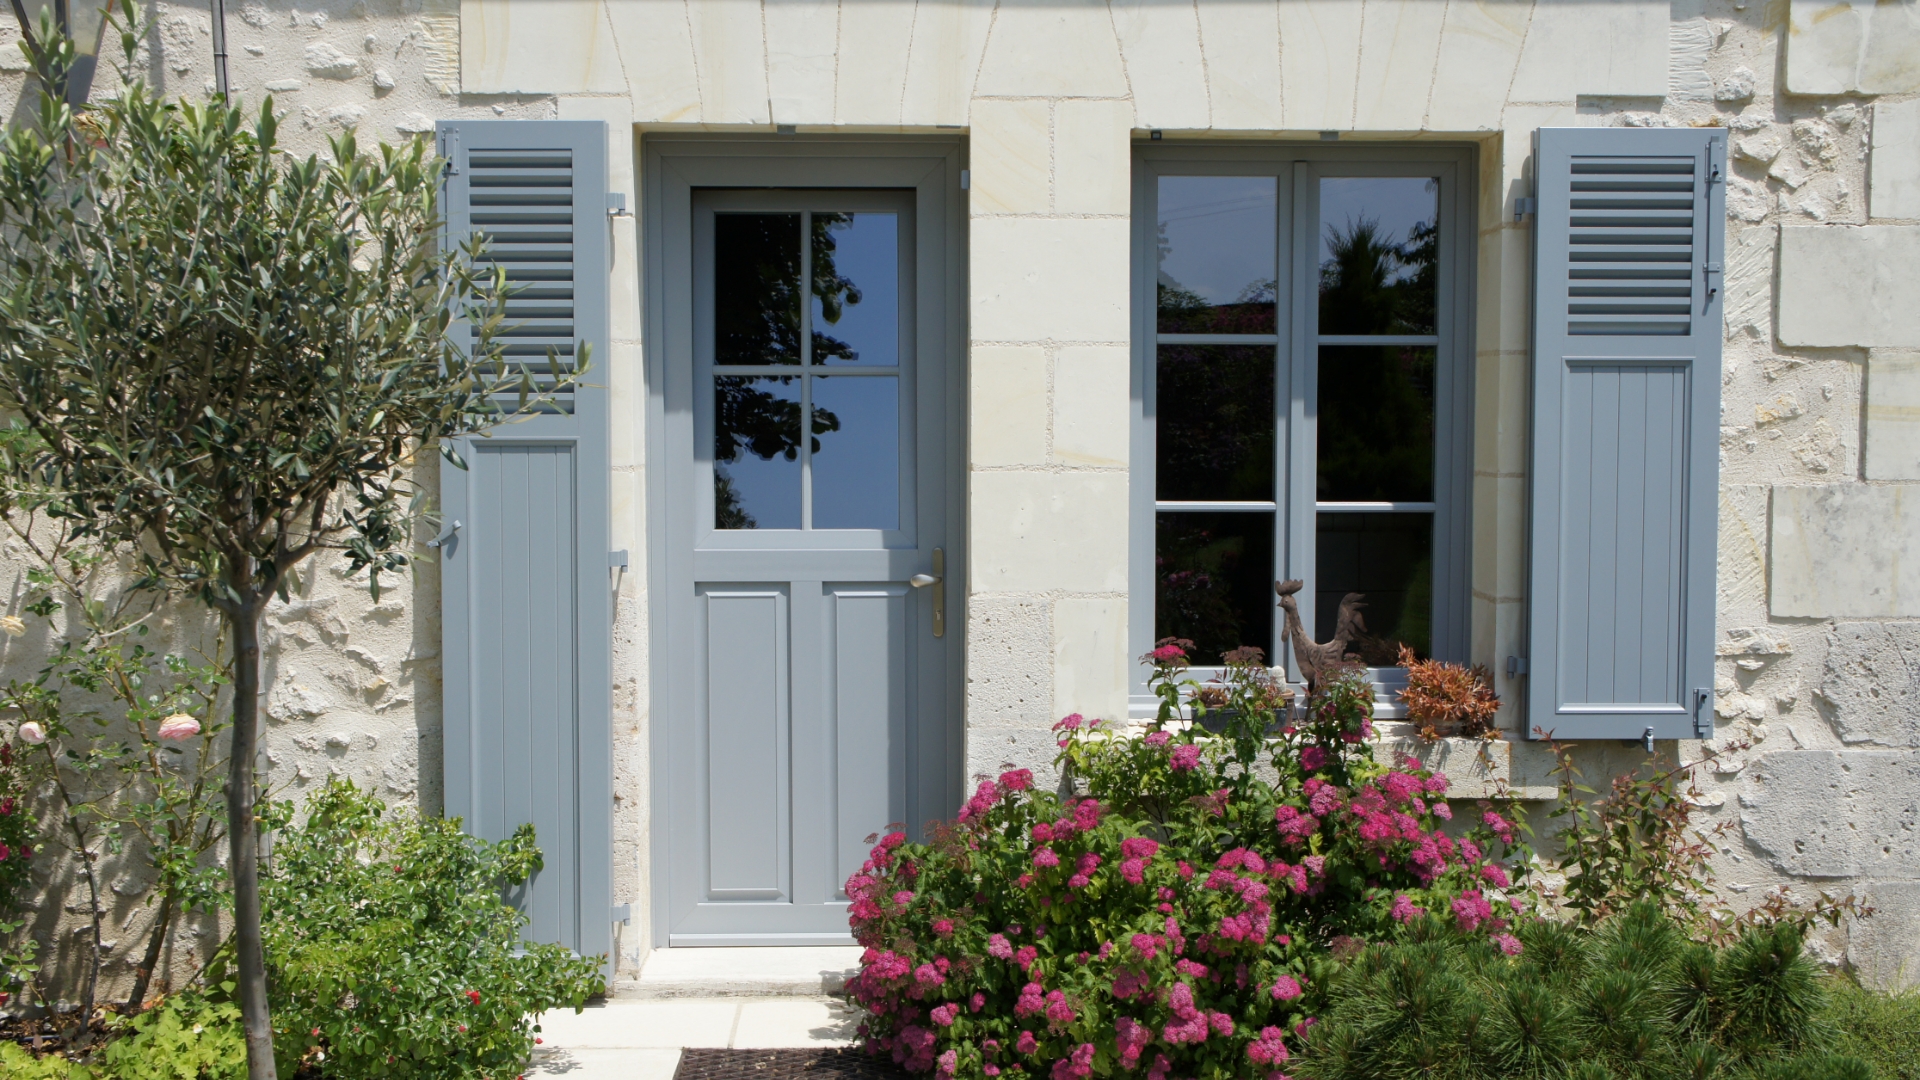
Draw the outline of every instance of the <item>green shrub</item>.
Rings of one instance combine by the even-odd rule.
[[[376,797],[336,780],[311,798],[308,822],[279,836],[263,895],[276,1049],[282,1075],[291,1076],[302,1063],[329,1077],[425,1080],[516,1077],[533,1048],[533,1015],[562,1005],[577,1008],[605,989],[599,959],[576,957],[560,946],[523,943],[518,936],[526,918],[501,901],[503,888],[526,881],[542,865],[530,824],[499,845],[464,836],[457,820],[388,813]]]
[[[84,1064],[75,1064],[59,1054],[37,1057],[13,1042],[0,1042],[0,1076],[10,1080],[245,1080],[246,1050],[238,1007],[193,991],[168,997],[133,1018],[108,1021],[106,1039]]]
[[[1837,1044],[1823,982],[1801,948],[1801,929],[1792,922],[1751,929],[1721,950],[1689,941],[1656,901],[1646,901],[1590,928],[1530,919],[1515,930],[1524,947],[1516,956],[1429,918],[1417,925],[1411,941],[1375,945],[1361,952],[1333,982],[1329,1007],[1312,1028],[1296,1074],[1312,1080],[1478,1080],[1489,1076],[1522,1080],[1874,1080],[1868,1064]]]
[[[183,993],[166,998],[155,1006],[124,1022],[89,1062],[95,1080],[244,1080],[247,1074],[245,1042],[239,1008],[227,1000],[215,1000],[198,993]]]
[[[91,1075],[58,1056],[36,1057],[17,1044],[7,1041],[0,1041],[0,1075],[10,1080],[83,1080]]]
[[[1837,1032],[1836,1048],[1865,1061],[1871,1066],[1876,1080],[1920,1080],[1920,989],[1893,994],[1878,993],[1862,987],[1848,978],[1835,978],[1828,981],[1829,993],[1825,1019]]]

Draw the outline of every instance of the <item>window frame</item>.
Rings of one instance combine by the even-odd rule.
[[[1476,148],[1455,144],[1340,145],[1333,143],[1215,144],[1153,141],[1135,143],[1132,202],[1132,349],[1130,400],[1129,583],[1128,647],[1135,657],[1153,647],[1156,585],[1157,442],[1156,438],[1157,272],[1158,179],[1162,176],[1272,176],[1276,178],[1277,330],[1273,335],[1167,335],[1170,344],[1272,344],[1276,356],[1275,449],[1275,573],[1307,582],[1300,595],[1314,596],[1317,438],[1315,403],[1319,344],[1318,323],[1319,178],[1353,176],[1431,176],[1440,179],[1439,294],[1436,298],[1436,353],[1432,655],[1464,663],[1470,652],[1475,367],[1475,286],[1479,234]],[[1380,692],[1382,716],[1398,713],[1392,690],[1405,683],[1403,668],[1369,669]],[[1152,716],[1158,701],[1147,693],[1145,668],[1136,666],[1130,679],[1130,713]],[[1277,604],[1273,612],[1274,665],[1298,683]],[[1301,620],[1314,635],[1314,604],[1302,603]],[[1204,679],[1219,668],[1196,664],[1194,675]]]
[[[912,403],[918,400],[917,313],[907,299],[916,295],[916,208],[913,190],[896,188],[762,189],[700,188],[692,194],[693,274],[693,435],[695,442],[697,545],[715,550],[890,549],[917,547],[917,525],[908,509],[917,497],[917,418]],[[898,242],[896,281],[898,336],[896,364],[890,368],[812,364],[810,353],[812,298],[810,289],[802,295],[801,328],[804,363],[793,365],[722,365],[715,359],[714,219],[721,214],[758,213],[807,215],[834,212],[895,214]],[[802,385],[801,528],[730,530],[715,525],[713,383],[719,377],[792,377]],[[807,429],[813,380],[822,377],[889,377],[898,378],[898,499],[902,518],[894,528],[822,528],[812,525],[811,452]],[[806,274],[811,275],[810,231],[802,224],[801,249]]]

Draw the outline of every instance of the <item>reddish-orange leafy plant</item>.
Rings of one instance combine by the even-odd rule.
[[[1491,686],[1489,674],[1484,666],[1467,667],[1459,664],[1430,659],[1418,660],[1412,650],[1402,644],[1399,651],[1399,663],[1407,670],[1408,684],[1399,694],[1420,737],[1429,740],[1449,736],[1492,738],[1495,733],[1494,721],[1499,705],[1498,695]]]

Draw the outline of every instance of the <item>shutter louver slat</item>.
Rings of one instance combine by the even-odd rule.
[[[499,333],[507,360],[533,369],[533,382],[539,392],[555,394],[549,410],[570,415],[576,407],[572,390],[552,391],[559,380],[546,370],[546,364],[564,374],[574,371],[576,330],[573,305],[551,301],[572,301],[575,254],[573,225],[575,218],[574,163],[570,151],[510,153],[473,152],[468,155],[466,179],[471,190],[469,224],[488,244],[476,264],[488,270],[504,269],[509,295],[505,313],[506,324]],[[500,395],[502,408],[515,407],[517,394]]]
[[[1716,130],[1545,128],[1535,144],[1536,191],[1529,539],[1526,724],[1529,735],[1562,738],[1697,738],[1711,735],[1721,321],[1717,282],[1724,197],[1721,179],[1725,132]]]
[[[1683,336],[1690,333],[1695,245],[1695,161],[1667,157],[1621,158],[1576,156],[1570,167],[1566,244],[1571,248],[1566,306],[1567,334],[1574,336]],[[1606,280],[1603,292],[1581,283]]]

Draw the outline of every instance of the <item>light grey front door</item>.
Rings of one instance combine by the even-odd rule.
[[[957,803],[959,757],[952,677],[958,669],[959,557],[949,478],[956,427],[950,381],[946,199],[918,188],[730,189],[687,184],[682,267],[663,266],[687,319],[667,305],[663,458],[653,475],[665,481],[664,647],[666,692],[653,721],[667,820],[667,945],[820,944],[849,941],[842,882],[864,859],[870,834],[950,814]]]

